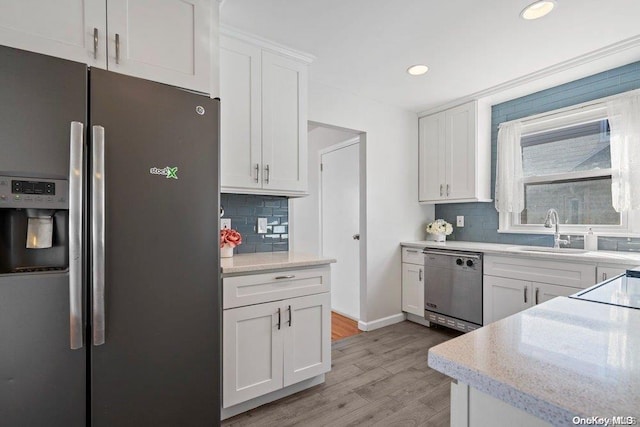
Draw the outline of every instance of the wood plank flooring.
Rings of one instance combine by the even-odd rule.
[[[332,342],[353,336],[358,334],[361,332],[358,328],[358,323],[351,319],[334,312],[331,312],[331,338]]]
[[[326,382],[299,393],[255,409],[224,421],[222,426],[278,426],[425,426],[440,427],[449,426],[450,420],[449,410],[450,379],[427,366],[427,351],[431,347],[459,335],[459,333],[443,328],[428,328],[407,321],[338,341],[332,345],[332,371],[326,375]]]

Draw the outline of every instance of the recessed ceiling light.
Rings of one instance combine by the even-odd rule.
[[[428,66],[422,64],[419,64],[411,66],[407,69],[407,73],[414,76],[422,75],[426,73],[429,69]]]
[[[553,10],[556,4],[555,0],[539,0],[529,5],[521,11],[520,15],[523,19],[528,20],[533,20],[541,18],[545,16]]]

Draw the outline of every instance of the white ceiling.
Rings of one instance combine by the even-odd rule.
[[[225,0],[221,10],[221,23],[317,56],[311,67],[311,79],[334,87],[417,112],[433,108],[589,53],[640,34],[640,0],[557,0],[558,5],[551,14],[537,21],[525,21],[518,16],[520,12],[531,0],[243,0]],[[405,71],[409,65],[425,62],[431,69],[426,75],[418,77],[409,76]],[[640,42],[639,38],[631,43],[634,50]],[[631,60],[640,60],[634,51]],[[624,62],[630,62],[628,53]]]

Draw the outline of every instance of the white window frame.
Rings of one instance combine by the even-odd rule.
[[[544,132],[587,123],[607,119],[606,102],[618,96],[613,96],[594,101],[520,119],[522,126],[522,137]],[[589,229],[602,236],[633,237],[640,237],[640,212],[620,212],[620,225],[562,224],[563,218],[560,218],[560,233],[565,234],[586,234]],[[520,224],[520,213],[512,213],[500,212],[498,233],[537,234],[549,234],[554,232],[542,224]],[[593,170],[526,177],[523,184],[567,180],[605,176],[611,175],[612,169],[605,169],[601,170]]]

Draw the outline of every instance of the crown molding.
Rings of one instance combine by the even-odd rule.
[[[492,96],[539,80],[550,76],[582,66],[626,51],[640,47],[640,35],[638,35],[573,58],[528,74],[471,94],[423,111],[418,112],[418,118],[439,112],[475,100]]]
[[[258,46],[265,50],[290,57],[310,65],[316,58],[315,56],[308,53],[293,49],[284,45],[277,43],[261,37],[238,29],[227,25],[221,25],[220,30],[220,34],[229,37],[241,40]]]

